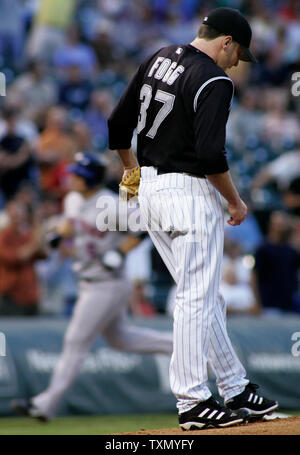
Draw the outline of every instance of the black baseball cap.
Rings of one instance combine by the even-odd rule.
[[[259,63],[249,49],[252,35],[251,28],[246,18],[241,14],[239,10],[225,7],[221,7],[210,11],[203,21],[203,24],[209,25],[218,31],[226,35],[230,35],[240,46],[243,52],[239,60]]]

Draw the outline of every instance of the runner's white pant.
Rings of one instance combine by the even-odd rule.
[[[143,354],[161,353],[171,355],[173,347],[172,333],[129,325],[126,321],[126,305],[132,290],[131,284],[124,280],[115,280],[109,282],[87,283],[81,283],[79,289],[79,298],[75,306],[73,315],[65,335],[63,350],[52,376],[49,387],[43,392],[32,399],[33,404],[45,415],[50,418],[54,416],[56,408],[63,396],[79,373],[84,359],[96,337],[101,334],[111,346],[119,350],[128,351]]]
[[[142,218],[157,249],[177,284],[174,318],[174,348],[170,366],[170,380],[171,388],[177,399],[179,413],[189,410],[199,402],[209,398],[211,393],[207,385],[207,363],[209,363],[215,373],[219,394],[226,400],[242,392],[249,381],[245,378],[246,372],[234,351],[226,330],[226,305],[219,292],[224,236],[224,217],[221,198],[218,192],[207,180],[183,174],[173,173],[158,175],[154,167],[142,167],[139,194],[139,200]]]

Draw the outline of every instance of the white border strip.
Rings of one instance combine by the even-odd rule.
[[[233,87],[233,92],[234,90],[234,85],[232,80],[228,77],[222,76],[217,76],[219,77],[215,77],[208,80],[204,83],[202,85],[198,90],[195,96],[193,105],[194,109],[194,112],[196,112],[197,108],[198,98],[202,91],[209,83],[214,81],[216,80],[223,79],[228,80],[232,83]],[[230,109],[232,103],[233,95],[232,93],[232,97],[229,109]]]

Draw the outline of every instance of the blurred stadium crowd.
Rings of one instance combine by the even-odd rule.
[[[233,178],[249,208],[249,216],[238,229],[227,226],[221,288],[231,314],[248,314],[300,312],[299,274],[300,260],[300,95],[292,91],[292,75],[300,71],[300,2],[295,0],[0,0],[0,70],[6,77],[6,95],[0,98],[0,315],[45,315],[60,316],[70,314],[77,294],[77,283],[71,267],[72,260],[66,247],[45,257],[42,247],[42,230],[54,226],[62,211],[62,200],[68,189],[68,166],[77,151],[91,151],[108,156],[109,164],[107,185],[117,191],[122,169],[115,153],[108,150],[106,120],[142,59],[164,45],[191,42],[207,10],[220,6],[238,7],[248,17],[253,29],[253,50],[261,64],[251,65],[242,62],[230,74],[235,84],[235,96],[228,124],[227,151]],[[136,282],[135,290],[130,306],[132,314],[152,316],[158,313],[172,313],[174,294],[173,282],[153,247],[147,238],[126,260],[128,277]]]

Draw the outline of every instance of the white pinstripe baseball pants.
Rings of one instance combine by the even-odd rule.
[[[170,380],[171,388],[178,401],[177,406],[180,413],[184,412],[210,397],[211,393],[207,385],[207,363],[209,363],[215,373],[219,394],[226,400],[242,392],[249,381],[245,378],[246,372],[234,351],[226,330],[226,310],[225,303],[219,291],[224,235],[224,216],[220,195],[209,181],[184,174],[173,173],[158,175],[154,167],[142,167],[139,194],[139,200],[142,216],[153,242],[177,284],[174,318],[173,351],[170,367]]]

